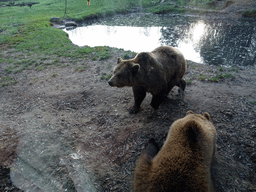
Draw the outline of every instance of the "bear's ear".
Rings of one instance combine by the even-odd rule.
[[[122,59],[123,58],[119,57],[117,59],[117,64],[121,63]]]
[[[203,116],[208,120],[210,120],[210,117],[209,113],[205,112],[204,111]]]
[[[193,114],[195,113],[191,110],[190,110],[188,111],[187,111],[186,115]]]
[[[135,74],[137,73],[140,68],[140,65],[138,64],[134,64],[132,68],[132,73]]]

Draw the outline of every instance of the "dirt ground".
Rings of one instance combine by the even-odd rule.
[[[141,151],[148,140],[153,137],[161,145],[170,126],[174,121],[185,116],[187,110],[192,110],[196,113],[208,112],[211,116],[211,120],[215,126],[218,134],[217,146],[217,153],[212,168],[213,183],[216,191],[256,191],[256,152],[255,148],[256,128],[256,67],[238,68],[223,68],[195,63],[188,61],[188,68],[185,77],[188,83],[184,96],[178,95],[178,89],[174,88],[166,100],[160,107],[156,114],[152,115],[152,110],[150,106],[151,95],[148,94],[142,105],[139,113],[134,115],[128,114],[128,108],[133,105],[133,97],[131,88],[112,88],[107,84],[107,80],[102,78],[105,74],[111,74],[111,70],[115,66],[117,57],[124,55],[122,50],[112,49],[110,59],[92,61],[93,55],[79,61],[78,66],[86,66],[83,71],[76,70],[76,66],[52,67],[39,71],[35,70],[27,70],[14,74],[7,74],[4,69],[4,64],[0,66],[0,76],[12,76],[18,83],[11,85],[0,87],[0,174],[0,191],[20,191],[18,187],[26,191],[48,191],[39,180],[33,180],[38,171],[41,178],[51,178],[61,184],[55,186],[58,191],[132,191],[134,168]],[[218,74],[228,74],[233,76],[226,78],[221,78],[217,83],[208,80]],[[4,57],[14,57],[18,54],[9,49],[4,52]],[[24,161],[34,170],[24,173]],[[72,63],[72,59],[59,60],[63,65]],[[84,189],[93,183],[94,187],[87,190]],[[206,77],[200,81],[202,74]],[[84,180],[85,176],[88,180]]]

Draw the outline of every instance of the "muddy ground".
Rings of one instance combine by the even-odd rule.
[[[113,49],[111,58],[101,61],[92,61],[93,55],[81,61],[81,65],[87,65],[84,71],[76,71],[75,67],[67,66],[63,68],[53,67],[41,71],[33,70],[25,70],[13,76],[18,84],[1,87],[0,92],[1,138],[0,136],[2,166],[11,168],[14,172],[20,169],[20,159],[28,161],[37,159],[36,163],[32,164],[34,168],[43,164],[47,167],[54,164],[50,172],[60,168],[64,169],[58,162],[65,158],[71,161],[72,154],[78,155],[79,162],[85,169],[91,179],[101,191],[131,191],[135,163],[143,147],[149,138],[155,137],[160,145],[173,121],[184,116],[189,109],[197,113],[209,112],[218,133],[218,145],[216,157],[213,166],[213,178],[216,191],[256,191],[256,153],[255,148],[256,126],[256,67],[240,68],[224,68],[188,62],[188,69],[185,77],[188,83],[184,96],[179,95],[176,87],[153,117],[150,105],[151,95],[148,94],[141,107],[141,111],[135,115],[130,115],[127,109],[133,105],[133,97],[131,88],[113,88],[107,85],[107,80],[102,79],[103,74],[110,74],[112,68],[116,62],[116,57],[122,55],[122,51]],[[212,76],[229,73],[234,77],[222,78],[217,82],[208,81]],[[51,137],[57,141],[41,148],[44,137]],[[60,174],[64,176],[72,177],[69,170],[65,168]],[[67,189],[75,189],[76,183],[71,182]],[[6,51],[4,57],[11,57],[13,53]],[[46,156],[40,156],[41,152],[50,151]],[[73,61],[62,60],[63,65]],[[46,162],[42,162],[39,158],[48,158]],[[1,67],[1,75],[5,74],[4,70]],[[59,137],[65,140],[58,142]],[[203,74],[205,80],[200,80]],[[45,172],[42,177],[47,177]],[[30,183],[38,184],[34,181]],[[66,163],[64,167],[68,167]]]
[[[0,191],[19,191],[18,188],[28,191],[86,191],[132,191],[135,163],[148,139],[153,137],[161,145],[170,126],[175,120],[184,116],[189,109],[197,113],[209,112],[211,119],[218,132],[217,152],[212,169],[212,175],[216,191],[256,191],[256,95],[256,66],[241,68],[237,67],[229,68],[199,64],[188,61],[188,68],[185,78],[188,84],[183,96],[179,95],[177,87],[169,94],[168,98],[160,107],[156,114],[152,115],[152,110],[150,106],[151,95],[148,94],[142,105],[139,113],[135,115],[128,114],[128,110],[133,104],[133,97],[131,88],[113,88],[108,85],[105,77],[110,74],[116,63],[116,58],[125,54],[122,50],[111,49],[111,57],[104,60],[93,60],[93,55],[78,61],[77,66],[67,64],[73,63],[72,59],[59,59],[63,67],[49,67],[43,70],[27,70],[14,74],[6,74],[4,63],[0,67],[0,76],[10,76],[19,83],[0,87],[0,156],[1,162],[0,173]],[[4,53],[3,57],[17,57],[18,53],[8,48]],[[219,74],[224,75],[216,82],[211,80]],[[50,56],[45,62],[51,62]],[[77,70],[79,66],[82,70]]]

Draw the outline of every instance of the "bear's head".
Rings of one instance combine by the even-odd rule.
[[[112,77],[109,79],[108,84],[111,86],[120,87],[129,86],[133,86],[134,84],[135,78],[139,71],[140,67],[140,65],[136,63],[135,63],[131,60],[121,60],[123,59],[119,57],[117,61],[117,65],[114,67],[113,72],[114,73]]]

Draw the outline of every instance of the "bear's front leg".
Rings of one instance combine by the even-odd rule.
[[[137,86],[132,88],[133,90],[134,98],[135,102],[133,107],[129,109],[129,113],[132,114],[134,114],[138,112],[141,104],[144,99],[146,95],[146,89],[144,87],[140,86]]]

